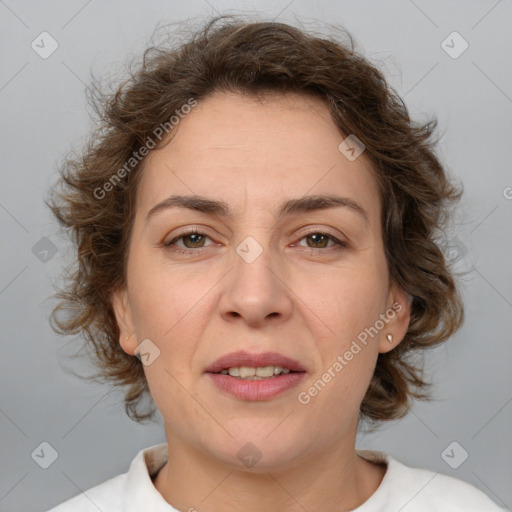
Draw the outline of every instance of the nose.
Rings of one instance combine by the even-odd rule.
[[[233,268],[225,280],[218,308],[223,319],[229,322],[241,322],[252,328],[262,328],[268,324],[275,326],[289,319],[293,309],[292,292],[287,285],[287,274],[283,266],[278,264],[276,258],[272,258],[269,249],[264,249],[262,253],[256,260],[249,263],[235,253]]]

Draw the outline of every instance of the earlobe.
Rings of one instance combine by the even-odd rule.
[[[127,289],[115,290],[112,294],[112,305],[119,329],[119,342],[122,349],[129,355],[133,355],[137,345],[136,337],[132,317],[131,308],[129,303]]]
[[[393,287],[390,297],[390,304],[385,314],[388,319],[387,324],[383,331],[379,345],[379,353],[386,353],[392,350],[401,343],[407,332],[409,326],[412,301],[412,297],[401,288]]]

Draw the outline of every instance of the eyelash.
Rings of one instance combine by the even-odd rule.
[[[183,233],[168,242],[163,244],[166,249],[179,254],[190,254],[199,250],[197,249],[203,249],[206,247],[199,247],[195,249],[184,249],[173,247],[174,244],[179,240],[191,234],[197,234],[209,237],[197,229],[192,229]],[[316,234],[324,236],[334,242],[334,246],[330,246],[331,250],[335,246],[335,250],[340,250],[348,247],[348,244],[338,239],[329,233],[321,231],[311,231],[311,232],[304,234],[299,241]],[[322,248],[306,247],[308,249],[313,250],[327,250],[329,247]]]

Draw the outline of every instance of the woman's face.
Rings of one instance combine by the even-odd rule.
[[[373,373],[378,353],[391,350],[403,339],[410,319],[406,293],[389,285],[382,238],[378,188],[363,154],[354,160],[351,150],[338,149],[343,138],[322,101],[294,94],[268,96],[264,103],[232,93],[216,93],[199,102],[179,124],[172,141],[165,148],[149,153],[137,193],[136,211],[129,249],[126,288],[114,294],[114,307],[121,330],[121,346],[131,356],[140,350],[151,393],[164,419],[168,442],[193,447],[194,452],[237,467],[282,468],[335,449],[353,450],[360,405]],[[254,375],[254,371],[239,367],[258,368],[257,378],[241,379],[236,374]],[[192,197],[203,199],[194,203],[185,201]]]

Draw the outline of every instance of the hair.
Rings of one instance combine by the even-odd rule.
[[[137,423],[153,418],[155,410],[140,358],[125,354],[119,343],[120,332],[111,303],[112,292],[125,286],[127,251],[134,214],[135,196],[145,158],[132,159],[164,126],[168,132],[170,118],[193,98],[198,101],[219,90],[263,98],[270,93],[294,93],[311,95],[324,100],[341,135],[354,134],[365,146],[364,154],[374,171],[381,198],[382,233],[390,282],[401,286],[412,298],[410,323],[405,337],[393,350],[378,355],[376,367],[359,412],[359,418],[373,424],[402,417],[409,411],[412,399],[431,400],[422,362],[414,361],[414,356],[448,339],[463,324],[464,306],[439,238],[450,218],[450,206],[460,199],[462,192],[451,183],[434,150],[437,121],[434,116],[425,124],[413,122],[401,97],[390,87],[379,69],[354,49],[353,38],[343,29],[351,44],[331,36],[318,36],[287,24],[262,21],[245,21],[232,16],[218,16],[205,24],[184,43],[170,46],[152,44],[116,91],[104,95],[97,86],[90,99],[99,123],[79,156],[68,156],[60,168],[60,176],[47,204],[76,247],[76,259],[67,271],[65,285],[54,294],[59,300],[51,315],[53,329],[62,334],[81,334],[99,373],[86,378],[100,379],[125,389],[124,404],[127,415]],[[140,411],[143,398],[149,395],[151,406]],[[154,144],[160,148],[165,138]]]

